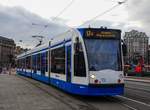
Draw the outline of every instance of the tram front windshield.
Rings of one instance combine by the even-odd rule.
[[[121,65],[121,58],[119,40],[103,39],[84,39],[86,47],[88,60],[89,66],[89,70],[92,71],[98,71],[106,69],[110,69],[118,71],[119,69],[120,71]]]

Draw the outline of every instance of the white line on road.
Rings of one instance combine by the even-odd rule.
[[[132,99],[131,99],[127,97],[121,96],[116,96],[120,98],[121,98],[135,102],[146,106],[150,107],[150,105],[143,102]]]
[[[125,81],[129,81],[140,82],[146,83],[150,83],[150,80],[137,79],[130,79],[132,78],[128,79],[130,78],[125,78]]]
[[[130,109],[131,110],[139,110],[126,104],[121,102],[117,102],[118,103]],[[116,102],[116,101],[116,100],[112,98],[107,100],[111,100]]]
[[[132,110],[139,110],[137,109],[132,107],[126,104],[122,104],[125,106],[131,109]]]

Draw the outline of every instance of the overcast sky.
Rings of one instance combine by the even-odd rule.
[[[124,1],[122,0],[72,0],[58,0],[0,0],[0,36],[3,36],[14,39],[16,41],[17,45],[22,45],[25,47],[32,47],[36,45],[37,41],[30,36],[35,35],[41,35],[45,36],[45,41],[46,41],[51,37],[68,30],[68,26],[73,27],[77,27],[79,26],[86,21],[90,20],[92,18],[116,5],[119,1]],[[106,26],[109,28],[117,28],[122,30],[122,32],[129,31],[132,29],[136,29],[140,31],[146,32],[149,37],[150,35],[150,27],[149,29],[150,23],[150,9],[149,11],[150,4],[150,0],[128,0],[126,3],[119,6],[102,16],[101,16],[94,21],[90,23],[91,27],[95,27]],[[63,13],[58,16],[58,15],[69,3],[72,3]],[[46,25],[48,24],[47,29],[43,26]],[[19,40],[23,40],[23,43],[19,42]],[[57,16],[59,17],[55,19],[56,20],[52,20]],[[84,27],[90,24],[87,24],[82,27]],[[33,23],[39,25],[32,25]]]

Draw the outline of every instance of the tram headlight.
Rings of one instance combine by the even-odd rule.
[[[93,79],[95,78],[95,75],[92,74],[90,77]]]

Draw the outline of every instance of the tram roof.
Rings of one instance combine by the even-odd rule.
[[[72,38],[73,33],[75,33],[74,30],[76,29],[71,29],[63,33],[49,39],[50,40],[45,43],[37,47],[35,47],[32,49],[17,56],[17,58],[24,57],[26,55],[31,54],[37,51],[40,51],[41,50],[49,47],[49,43],[51,43],[51,45],[55,45],[57,43],[61,42],[65,40],[67,40],[71,38]]]

